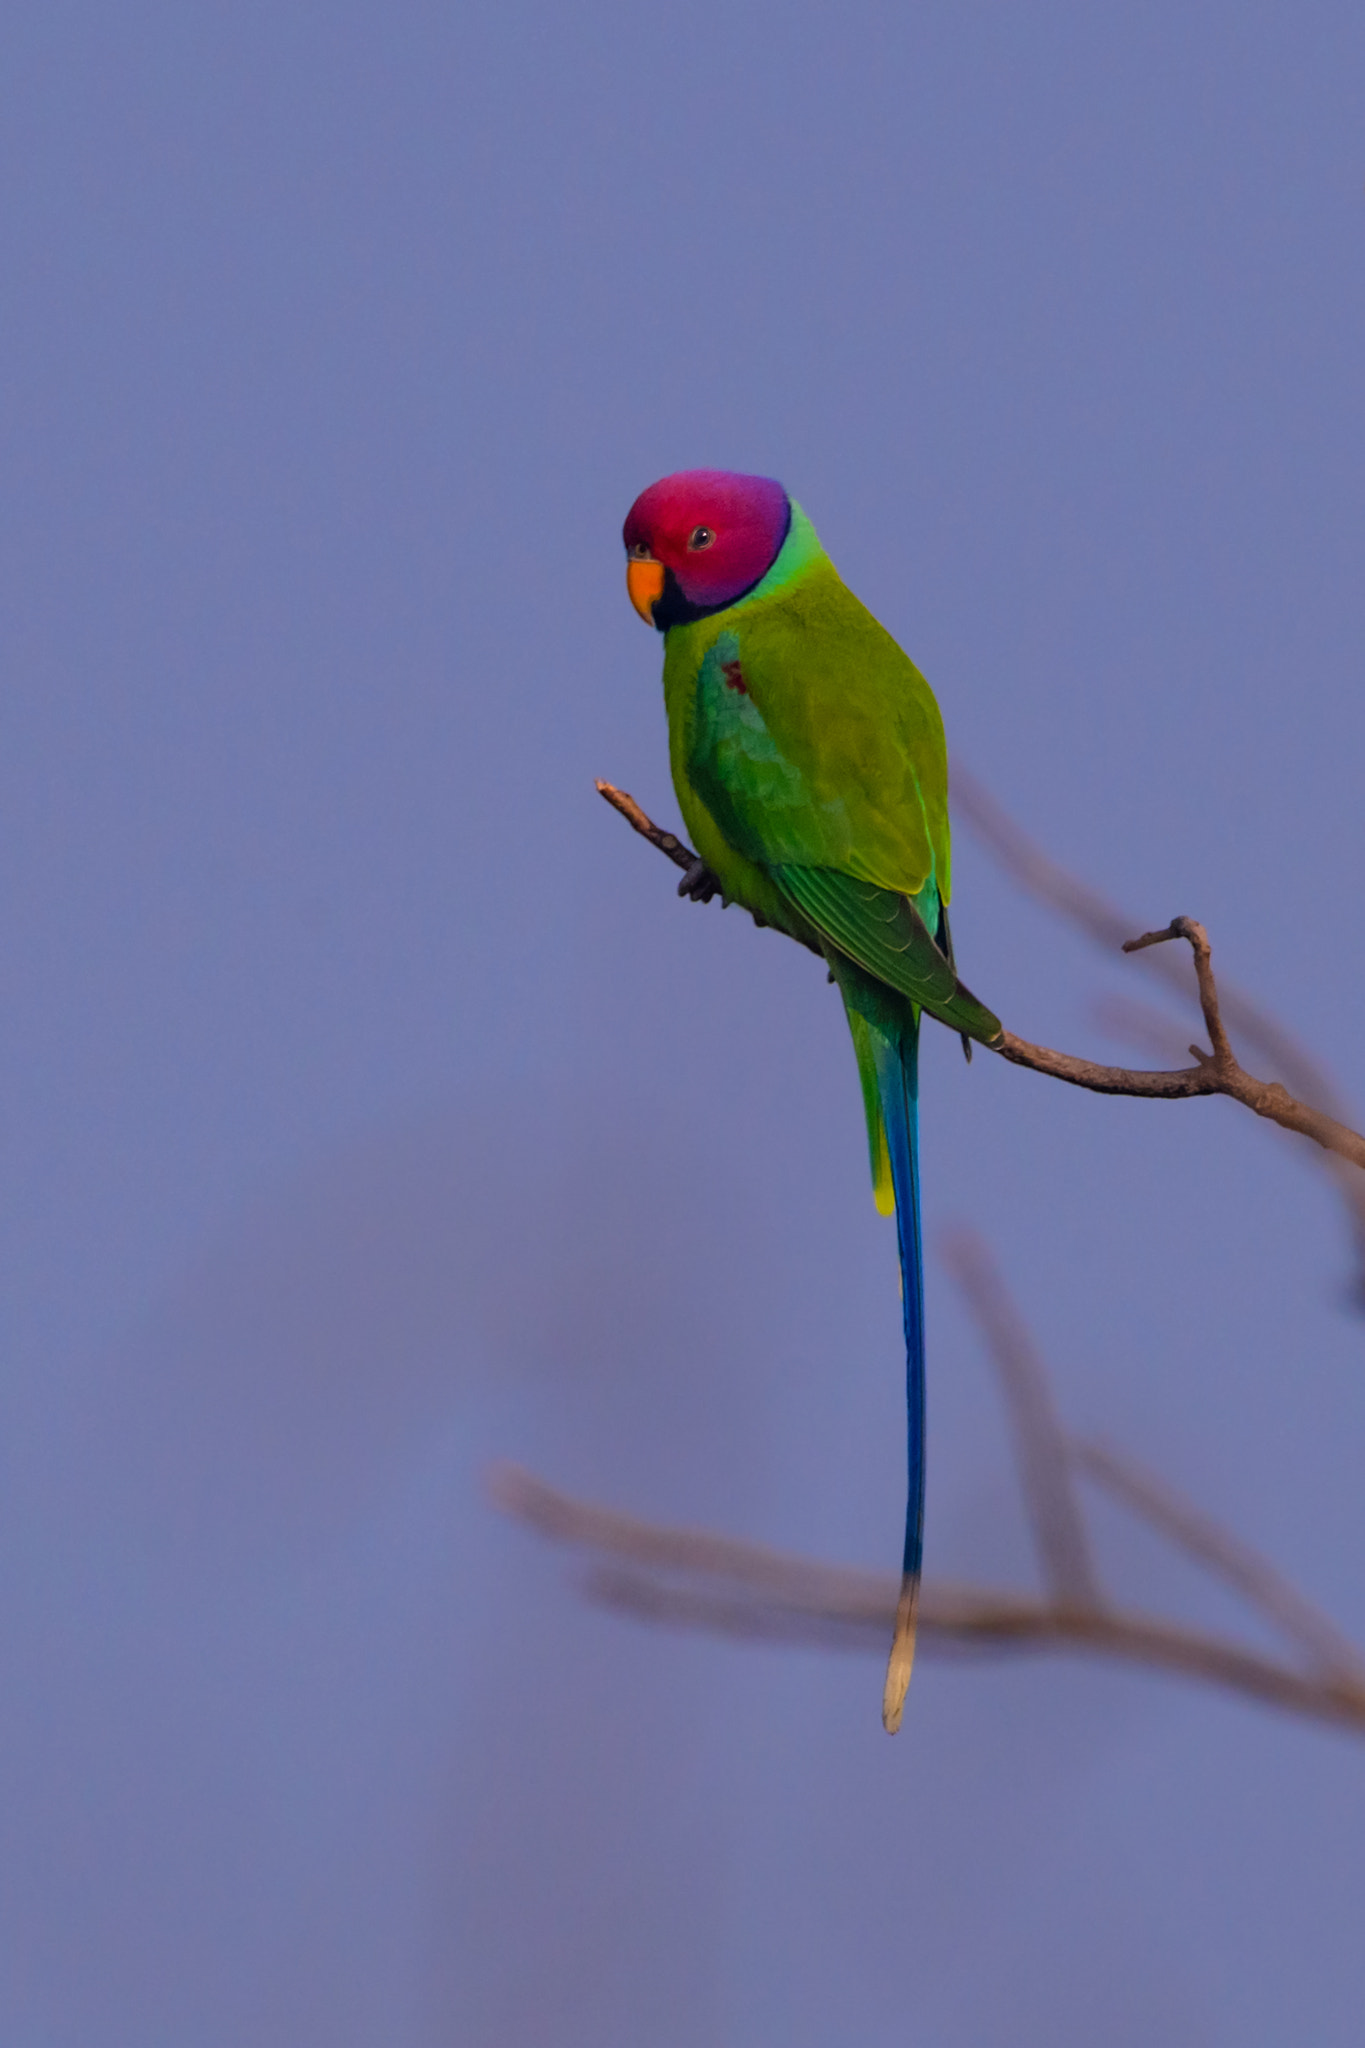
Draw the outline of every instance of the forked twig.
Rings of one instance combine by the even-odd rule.
[[[1322,1111],[1292,1096],[1282,1083],[1261,1081],[1246,1072],[1235,1057],[1222,1019],[1209,942],[1203,926],[1188,917],[1177,917],[1166,927],[1123,942],[1122,951],[1132,954],[1173,939],[1186,939],[1193,950],[1201,1006],[1212,1047],[1210,1054],[1193,1045],[1189,1049],[1196,1063],[1193,1068],[1148,1073],[1106,1066],[1024,1042],[1007,1031],[995,1049],[1007,1060],[1100,1093],[1169,1100],[1219,1094],[1228,1096],[1283,1128],[1304,1136],[1357,1168],[1365,1168],[1365,1137]]]
[[[951,767],[951,798],[955,817],[961,817],[999,864],[1024,891],[1084,931],[1107,953],[1125,949],[1127,937],[1140,921],[1053,861],[1016,823],[976,777],[955,761]],[[1305,1047],[1243,992],[1224,983],[1221,1004],[1237,1035],[1258,1048],[1296,1095],[1344,1123],[1347,1113],[1327,1074]],[[1143,964],[1185,1001],[1194,993],[1181,957],[1153,952]]]
[[[974,776],[955,763],[950,774],[954,814],[962,818],[1009,876],[1029,895],[1078,927],[1109,953],[1121,946],[1137,921],[1051,859],[1016,823]],[[1221,1008],[1237,1036],[1258,1049],[1297,1098],[1338,1125],[1346,1128],[1346,1111],[1328,1075],[1301,1043],[1243,992],[1224,983],[1221,992]],[[1357,1305],[1365,1308],[1365,1181],[1358,1155],[1333,1149],[1313,1155],[1333,1180],[1346,1209],[1359,1267],[1355,1290]],[[1187,1001],[1192,993],[1182,961],[1162,950],[1145,953],[1142,964]]]

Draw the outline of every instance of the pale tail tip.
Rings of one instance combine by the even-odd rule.
[[[916,1575],[903,1578],[884,1689],[882,1716],[885,1730],[892,1735],[900,1729],[914,1658],[920,1577]]]

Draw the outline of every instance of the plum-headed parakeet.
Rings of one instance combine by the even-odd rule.
[[[898,1728],[912,1663],[922,1548],[924,1487],[924,1318],[917,1151],[917,1044],[921,1010],[988,1046],[1000,1038],[1001,1024],[956,978],[947,918],[950,881],[946,751],[941,717],[929,686],[895,641],[845,586],[800,507],[771,479],[701,469],[665,477],[640,494],[624,523],[628,592],[639,614],[665,635],[664,682],[673,784],[695,848],[728,899],[823,954],[843,996],[862,1083],[877,1204],[897,1217],[907,1364],[909,1479],[901,1591],[883,1701],[885,1726]]]

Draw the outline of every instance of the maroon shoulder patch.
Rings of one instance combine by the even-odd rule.
[[[726,687],[741,694],[748,694],[746,685],[743,678],[741,664],[737,658],[721,663],[721,672],[724,678]]]

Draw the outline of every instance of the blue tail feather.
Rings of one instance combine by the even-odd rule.
[[[878,1084],[896,1202],[897,1229],[902,1279],[903,1317],[906,1354],[908,1484],[903,1565],[905,1579],[918,1579],[922,1560],[925,1481],[925,1357],[923,1269],[918,1156],[918,1015],[908,1017],[894,1039],[877,1032],[874,1037]]]

